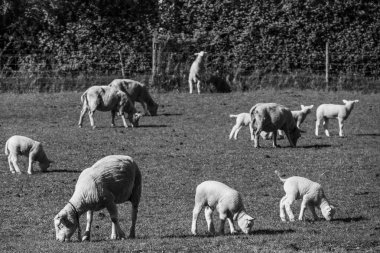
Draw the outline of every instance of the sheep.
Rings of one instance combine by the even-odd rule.
[[[196,186],[195,203],[193,211],[193,214],[191,231],[193,235],[197,235],[197,218],[203,207],[205,207],[205,215],[208,227],[208,231],[215,235],[215,231],[212,218],[212,214],[215,208],[219,212],[220,224],[219,232],[222,236],[224,233],[224,227],[225,221],[227,218],[230,228],[231,234],[238,233],[234,226],[233,221],[237,221],[239,228],[247,235],[252,228],[254,219],[246,213],[243,203],[242,197],[240,193],[224,184],[216,181],[206,181]]]
[[[192,64],[190,69],[188,83],[189,81],[189,93],[192,94],[193,92],[193,83],[196,83],[197,87],[198,94],[200,94],[200,88],[201,80],[203,83],[204,79],[204,71],[205,71],[204,67],[204,63],[203,58],[206,53],[207,52],[202,51],[194,54],[198,56]]]
[[[296,126],[300,129],[300,125],[303,123],[306,118],[306,116],[310,113],[312,108],[313,108],[313,105],[307,106],[301,105],[301,110],[293,111],[291,111],[293,117],[296,122]],[[265,136],[265,140],[266,139],[268,139],[272,138],[272,133],[267,133]],[[280,130],[279,129],[278,134],[280,138],[279,139],[282,137],[283,139],[284,134],[282,130]],[[264,137],[262,134],[263,138],[264,138]]]
[[[118,89],[123,92],[127,93],[133,104],[138,101],[142,106],[144,110],[144,115],[156,116],[159,105],[153,100],[146,86],[143,84],[134,80],[128,79],[114,79],[109,85],[109,86],[114,87]]]
[[[18,155],[27,156],[29,157],[27,174],[33,174],[33,163],[38,160],[39,166],[42,172],[46,172],[52,162],[52,161],[48,159],[44,150],[41,143],[30,138],[23,136],[14,135],[8,139],[5,145],[5,154],[8,155],[8,161],[11,173],[16,173],[21,174],[21,171],[17,163]]]
[[[236,115],[232,114],[231,113],[230,118],[236,118],[236,123],[232,129],[229,136],[229,139],[232,139],[233,136],[236,141],[238,133],[243,126],[249,126],[250,131],[251,135],[253,134],[253,130],[250,125],[251,117],[249,113],[241,113]],[[261,134],[262,138],[266,139],[265,138],[265,132],[262,132]]]
[[[281,199],[280,204],[280,217],[283,222],[286,222],[285,210],[289,218],[289,221],[294,222],[294,216],[290,207],[295,200],[302,198],[301,211],[300,209],[299,220],[302,221],[304,216],[304,212],[307,206],[312,213],[314,221],[318,219],[315,211],[315,207],[317,207],[321,210],[322,214],[327,221],[330,221],[333,217],[336,211],[335,207],[329,203],[320,184],[303,177],[294,176],[286,179],[282,178],[279,172],[276,170],[275,172],[281,181],[284,182],[284,188],[286,195]]]
[[[359,100],[353,100],[351,101],[343,100],[344,105],[328,104],[322,104],[317,108],[316,115],[316,124],[315,135],[318,136],[318,132],[319,126],[321,121],[323,121],[323,128],[324,126],[326,136],[330,136],[328,129],[328,125],[329,119],[336,118],[338,119],[339,127],[339,135],[340,137],[344,137],[343,130],[343,121],[347,119],[351,112],[354,107],[354,104],[359,102]]]
[[[115,125],[114,119],[117,112],[121,115],[123,122],[125,128],[128,128],[128,124],[127,124],[124,116],[124,112],[126,112],[128,116],[128,120],[132,123],[132,127],[137,127],[140,119],[142,115],[139,113],[137,111],[127,94],[113,87],[105,86],[92,86],[83,93],[81,97],[82,107],[78,124],[80,128],[82,127],[83,119],[84,114],[88,111],[88,114],[90,119],[90,123],[93,129],[97,128],[94,123],[93,115],[96,110],[103,111],[111,111],[112,118],[111,125],[113,128]]]
[[[90,234],[93,216],[93,212],[107,207],[112,223],[111,239],[113,240],[125,238],[125,234],[121,229],[119,224],[118,213],[116,204],[123,203],[129,201],[132,203],[132,222],[130,228],[129,238],[135,238],[135,229],[139,204],[141,195],[142,185],[141,173],[137,165],[131,157],[122,155],[112,155],[103,158],[95,163],[92,167],[83,170],[78,179],[72,197],[62,210],[54,217],[54,223],[56,234],[56,240],[63,242],[68,242],[78,227],[78,241],[90,241]],[[87,220],[86,231],[81,239],[81,231],[79,221],[80,216],[87,211]]]
[[[258,135],[263,131],[268,132],[273,132],[273,147],[278,147],[277,142],[277,130],[283,130],[285,133],[291,146],[295,148],[298,138],[301,136],[300,131],[297,127],[294,119],[289,109],[281,105],[274,103],[259,103],[252,107],[250,111],[251,119],[251,127],[253,130],[253,124],[257,125],[256,126],[256,131],[251,136],[251,140],[254,140],[254,147],[259,149],[259,139]]]

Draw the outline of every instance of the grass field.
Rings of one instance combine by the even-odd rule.
[[[281,90],[260,90],[248,93],[212,94],[191,95],[182,93],[152,94],[160,105],[158,116],[141,118],[141,127],[124,129],[119,117],[116,128],[110,128],[110,113],[95,113],[96,130],[90,129],[87,114],[82,130],[77,127],[80,108],[80,93],[30,94],[0,94],[0,149],[0,252],[122,252],[129,251],[140,252],[173,251],[212,252],[297,251],[380,251],[380,95],[342,92],[330,93],[313,91]],[[143,189],[136,230],[137,240],[110,241],[111,223],[106,210],[95,213],[92,234],[92,242],[79,243],[74,235],[72,243],[62,243],[55,241],[53,218],[64,206],[72,195],[79,173],[103,157],[112,154],[124,154],[133,157],[141,169],[143,177]],[[249,137],[248,128],[242,128],[237,141],[228,141],[228,135],[235,122],[228,114],[247,111],[257,102],[279,102],[294,110],[301,104],[341,103],[341,99],[359,99],[345,126],[346,138],[338,138],[338,125],[335,120],[330,123],[332,137],[315,138],[314,134],[315,108],[301,127],[307,131],[298,142],[297,148],[290,148],[287,140],[278,141],[282,148],[275,149],[271,147],[271,141],[261,141],[262,149],[254,149]],[[242,192],[248,214],[256,218],[252,234],[245,235],[206,236],[206,224],[203,213],[198,220],[200,236],[192,236],[190,230],[195,186],[206,180],[218,180]],[[332,222],[322,221],[312,222],[310,213],[306,212],[307,222],[281,223],[279,216],[279,201],[284,194],[282,184],[274,173],[276,169],[286,176],[297,175],[321,182],[330,201],[339,208]],[[47,173],[40,173],[37,165],[33,177],[26,174],[26,159],[22,160],[23,175],[10,174],[3,147],[7,138],[15,134],[28,136],[42,142],[49,157],[56,162]],[[127,233],[130,223],[130,203],[118,205],[123,230]],[[299,214],[299,201],[292,207],[295,215]],[[85,229],[85,216],[81,216],[81,225]],[[327,173],[319,179],[322,172]],[[216,214],[214,221],[218,224]]]

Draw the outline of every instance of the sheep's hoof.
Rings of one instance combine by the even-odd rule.
[[[17,173],[15,171],[11,171],[12,175],[13,174]]]
[[[88,232],[86,231],[84,236],[82,237],[82,241],[90,241],[90,236]]]
[[[82,125],[78,125],[79,128],[82,128]]]
[[[96,126],[92,126],[93,131],[95,128],[96,130]]]

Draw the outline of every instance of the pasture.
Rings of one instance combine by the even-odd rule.
[[[161,93],[151,94],[160,105],[157,117],[145,117],[140,120],[140,127],[124,129],[120,117],[116,122],[118,127],[110,128],[110,113],[96,112],[94,116],[97,129],[91,130],[87,114],[82,129],[77,126],[80,110],[80,93],[71,92],[48,94],[0,94],[0,143],[1,147],[0,162],[0,252],[22,252],[26,251],[43,252],[118,252],[133,251],[138,252],[173,251],[212,252],[297,251],[380,251],[380,245],[380,102],[380,95],[343,92],[334,93],[306,90],[259,90],[254,92],[244,93],[190,95],[186,93]],[[79,173],[103,157],[112,154],[123,154],[131,156],[140,167],[143,178],[143,188],[136,229],[136,240],[110,241],[111,224],[107,210],[95,212],[92,233],[92,242],[78,243],[75,233],[70,243],[62,243],[55,241],[53,218],[64,206],[72,195]],[[247,213],[256,218],[251,234],[212,236],[206,235],[206,224],[203,213],[198,217],[199,236],[192,236],[190,232],[195,186],[206,180],[219,180],[243,193]],[[296,148],[290,148],[287,140],[279,140],[281,148],[273,149],[271,141],[260,140],[261,149],[254,149],[249,137],[248,127],[241,129],[237,142],[227,138],[236,120],[228,118],[231,113],[247,112],[257,102],[277,102],[299,111],[300,104],[316,106],[300,128],[307,131],[299,140]],[[306,210],[307,222],[282,223],[279,216],[279,202],[284,194],[282,184],[274,173],[276,169],[286,176],[299,175],[321,183],[330,202],[338,208],[333,221],[310,221],[311,214]],[[41,173],[35,163],[35,174],[29,177],[26,173],[26,159],[22,159],[22,175],[10,174],[3,147],[7,139],[14,134],[27,136],[42,142],[48,157],[56,162],[47,173]],[[346,138],[338,138],[338,124],[335,119],[330,122],[331,137],[316,138],[314,134],[316,107],[322,103],[341,103],[342,99],[359,99],[345,125]],[[130,202],[118,206],[122,229],[127,233],[130,223]],[[298,216],[300,200],[293,207],[294,215]],[[85,214],[81,218],[81,228],[85,230]],[[213,221],[218,224],[217,215]]]

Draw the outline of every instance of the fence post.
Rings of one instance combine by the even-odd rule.
[[[120,59],[121,69],[123,80],[125,77],[124,66],[122,56],[121,50],[119,50],[119,55]]]
[[[326,90],[330,89],[329,88],[329,43],[327,39],[326,43],[325,56],[325,74]]]
[[[152,73],[151,82],[152,86],[155,86],[156,84],[156,79],[158,67],[158,52],[159,48],[158,33],[157,31],[154,31],[153,35],[152,46]]]

